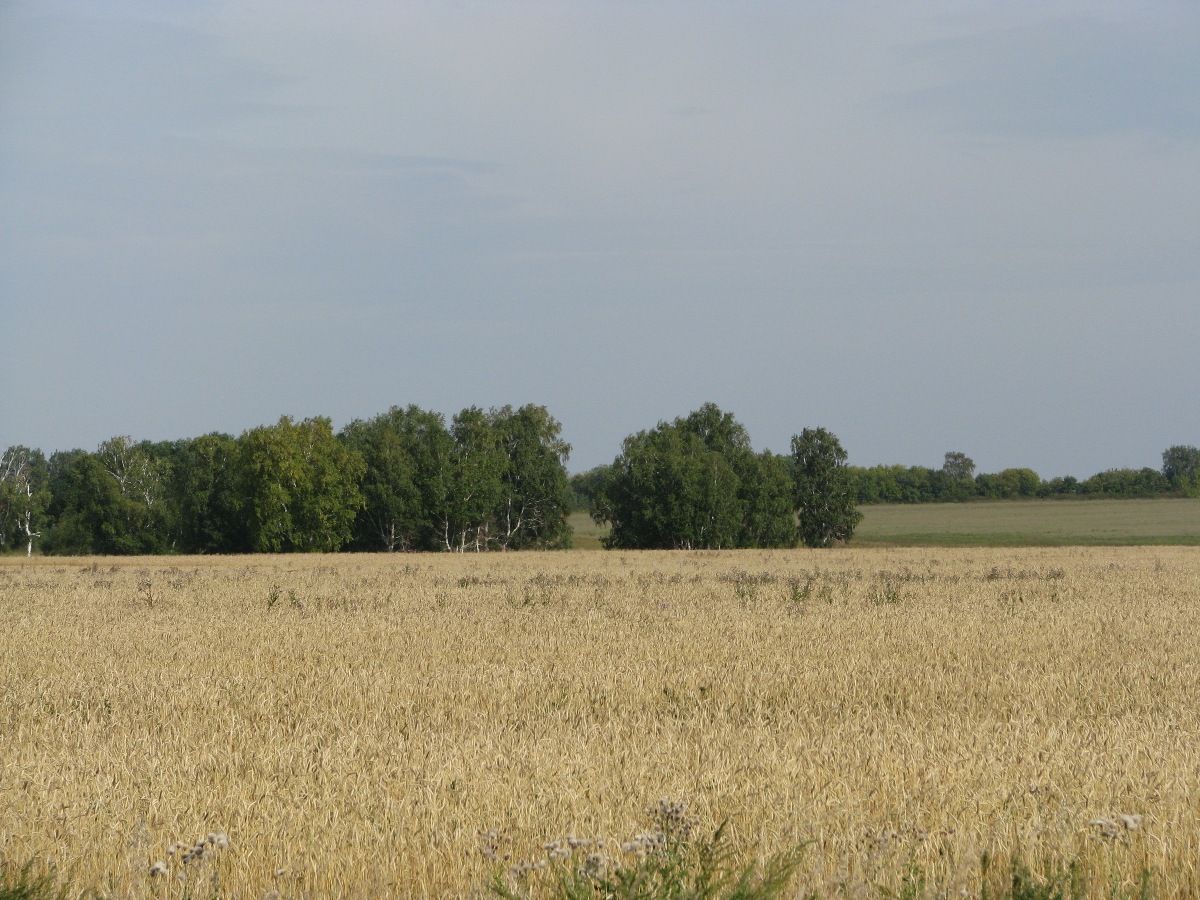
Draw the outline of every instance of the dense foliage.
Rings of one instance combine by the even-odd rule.
[[[809,547],[825,547],[850,538],[861,517],[857,509],[846,464],[847,455],[834,435],[822,428],[807,429],[792,438],[792,456],[794,472],[794,497],[802,541]]]
[[[794,547],[799,539],[810,546],[825,546],[850,538],[858,518],[844,473],[846,455],[833,435],[822,429],[803,433],[823,435],[823,440],[803,456],[797,455],[798,437],[793,440],[793,456],[780,458],[769,451],[754,453],[744,426],[713,404],[705,404],[699,411],[627,437],[614,464],[577,481],[576,493],[587,497],[595,521],[612,525],[605,546],[635,549],[708,549],[762,547]]]
[[[1026,467],[976,474],[974,461],[961,452],[947,453],[942,467],[850,466],[836,435],[817,427],[793,436],[789,455],[753,451],[747,430],[730,414],[708,403],[696,411],[627,437],[613,462],[568,478],[566,464],[570,451],[559,422],[542,406],[463,409],[450,420],[415,406],[393,408],[371,419],[352,421],[336,434],[329,419],[281,420],[235,436],[219,434],[155,443],[117,435],[91,452],[75,449],[46,455],[23,445],[11,446],[0,455],[0,553],[113,554],[551,549],[570,546],[569,512],[582,509],[611,527],[605,546],[616,548],[726,548],[828,546],[851,539],[863,504],[933,502],[1066,496],[1125,498],[1164,496],[1200,497],[1200,448],[1178,444],[1164,451],[1162,469],[1113,469],[1080,481],[1069,476],[1045,481]]]
[[[136,442],[125,436],[106,441],[93,453],[75,450],[53,454],[47,461],[41,452],[13,446],[0,459],[0,550],[33,550],[35,539],[44,553],[95,554],[330,552],[340,550],[476,550],[560,547],[569,544],[569,486],[565,464],[571,447],[561,440],[561,426],[543,407],[530,405],[515,409],[464,409],[448,425],[441,415],[413,407],[395,408],[368,421],[355,420],[336,435],[328,418],[280,419],[276,424],[248,430],[239,437],[217,434],[164,443]]]

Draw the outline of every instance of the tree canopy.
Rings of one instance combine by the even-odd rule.
[[[805,428],[800,435],[793,436],[791,444],[793,469],[795,506],[798,517],[801,540],[809,547],[828,547],[837,542],[849,540],[862,515],[857,509],[850,474],[846,467],[847,454],[834,434],[823,428]]]
[[[691,414],[626,437],[621,453],[595,485],[593,517],[612,526],[606,546],[636,549],[704,549],[795,546],[799,537],[825,530],[822,538],[811,546],[827,546],[837,540],[849,540],[857,520],[849,488],[839,472],[846,456],[832,435],[822,429],[804,435],[817,434],[825,443],[814,450],[811,466],[822,466],[821,455],[831,447],[842,453],[834,461],[833,478],[805,468],[796,458],[753,452],[747,430],[731,415],[710,402]],[[850,513],[834,524],[822,518],[841,508],[842,497],[832,501],[824,494],[834,489],[850,500]],[[793,438],[794,451],[801,438]]]
[[[0,553],[108,554],[379,551],[494,551],[569,547],[568,513],[579,508],[612,527],[604,543],[613,548],[676,548],[827,547],[852,539],[862,504],[1069,496],[1121,498],[1200,495],[1200,448],[1179,443],[1162,452],[1162,468],[1111,469],[1081,480],[1068,476],[1044,480],[1028,467],[977,474],[974,461],[960,450],[946,453],[940,468],[893,465],[853,467],[836,436],[824,428],[806,428],[792,438],[788,455],[754,450],[747,429],[730,413],[709,402],[695,411],[626,437],[614,462],[568,477],[569,445],[562,438],[562,426],[544,406],[467,407],[450,418],[412,405],[351,422],[335,434],[330,418],[281,419],[235,436],[217,433],[154,443],[117,435],[90,452],[76,449],[51,454],[16,444],[0,453]]]

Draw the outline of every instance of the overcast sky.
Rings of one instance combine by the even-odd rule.
[[[1200,5],[1187,2],[607,2],[3,1],[0,12],[0,445],[90,449],[115,434],[158,440],[242,430],[289,416],[329,415],[337,427],[410,402],[449,415],[468,405],[543,404],[563,423],[574,472],[614,458],[623,436],[715,401],[746,424],[756,447],[786,452],[791,434],[817,424],[836,432],[855,464],[940,465],[946,450],[966,451],[984,472],[1029,465],[1045,477],[1160,464],[1165,447],[1200,443]]]

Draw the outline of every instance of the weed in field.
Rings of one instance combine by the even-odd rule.
[[[153,609],[156,603],[156,599],[153,586],[153,580],[148,576],[144,576],[139,578],[137,583],[138,601],[145,604],[148,608]]]
[[[876,606],[900,605],[905,599],[899,583],[895,578],[885,575],[877,586],[870,591],[867,598],[869,603]]]
[[[1131,842],[1131,835],[1139,831],[1143,820],[1142,816],[1138,814],[1123,814],[1112,818],[1097,818],[1090,821],[1089,825],[1096,830],[1097,835],[1105,840],[1122,842],[1127,844]]]
[[[6,865],[0,862],[0,900],[65,900],[73,894],[66,883],[59,884],[58,878],[53,869],[40,869],[31,860],[18,870],[12,870]]]
[[[761,868],[752,863],[742,867],[734,866],[724,824],[718,827],[710,840],[696,840],[697,820],[689,814],[687,803],[663,799],[648,812],[653,828],[619,844],[620,857],[607,854],[605,841],[582,840],[573,836],[544,844],[545,858],[524,861],[495,876],[490,886],[494,894],[507,900],[521,900],[534,895],[575,900],[600,897],[606,900],[670,898],[761,900],[784,896],[800,863],[800,851],[776,854]],[[530,884],[534,876],[540,883]]]
[[[202,889],[208,897],[220,896],[220,870],[216,863],[218,858],[230,845],[228,836],[223,832],[211,832],[190,843],[179,841],[172,842],[167,849],[167,860],[159,859],[149,866],[148,873],[152,880],[166,879],[174,872],[177,879],[188,883],[189,889],[186,893],[192,896],[192,888]]]

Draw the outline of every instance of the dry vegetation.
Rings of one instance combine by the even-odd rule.
[[[112,896],[292,896],[470,896],[503,867],[540,859],[569,835],[608,839],[607,853],[645,826],[644,810],[663,796],[688,800],[702,830],[728,819],[731,842],[747,860],[807,843],[795,888],[873,897],[883,888],[935,895],[979,894],[981,853],[1059,867],[1077,859],[1096,890],[1135,886],[1149,867],[1157,897],[1200,895],[1200,555],[1181,548],[1007,550],[845,550],[817,552],[515,554],[477,557],[298,557],[119,561],[3,560],[0,573],[0,854],[13,865],[37,858]]]

